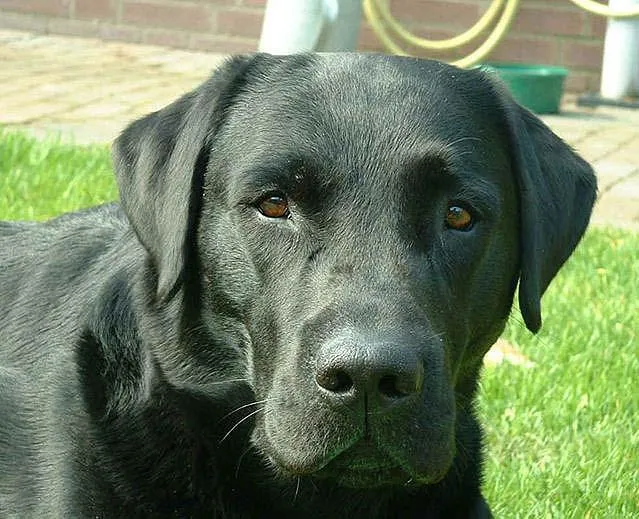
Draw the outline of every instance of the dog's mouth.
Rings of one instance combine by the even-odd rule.
[[[413,480],[404,470],[397,466],[392,468],[380,469],[356,468],[343,469],[333,474],[332,479],[341,486],[352,488],[373,488],[390,486],[405,485],[410,486]]]
[[[303,476],[320,479],[343,487],[360,489],[388,487],[421,486],[436,484],[444,478],[453,464],[455,452],[454,443],[454,430],[452,426],[428,429],[422,434],[411,434],[415,430],[408,430],[401,421],[392,427],[376,426],[366,431],[358,428],[348,422],[341,424],[330,416],[317,421],[314,428],[292,429],[299,434],[290,435],[288,426],[282,433],[277,420],[254,428],[252,441],[266,457],[274,471],[285,477],[298,477]]]
[[[342,486],[354,488],[372,488],[393,485],[410,485],[414,482],[410,474],[405,470],[393,459],[379,450],[372,442],[362,440],[328,462],[320,471],[316,472],[314,476],[323,479],[331,479]]]

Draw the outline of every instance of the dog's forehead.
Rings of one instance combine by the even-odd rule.
[[[246,157],[250,157],[250,150],[267,150],[288,149],[292,146],[320,153],[327,150],[360,153],[366,151],[367,155],[403,153],[416,156],[426,149],[459,144],[467,154],[468,142],[493,136],[498,129],[495,114],[481,97],[490,100],[481,84],[473,84],[474,74],[438,62],[378,55],[336,54],[332,55],[315,55],[303,61],[293,57],[281,58],[284,66],[267,68],[249,78],[228,114],[225,132],[232,143],[243,142],[249,144]]]
[[[370,186],[385,185],[388,192],[400,193],[409,185],[423,182],[421,176],[447,172],[449,181],[458,177],[462,183],[466,176],[480,176],[489,182],[496,183],[507,169],[507,152],[495,111],[490,108],[491,99],[478,84],[478,100],[471,84],[472,74],[438,62],[383,56],[346,55],[314,57],[278,68],[278,73],[268,69],[250,77],[228,112],[212,155],[215,169],[229,173],[218,178],[225,178],[226,190],[239,193],[248,185],[280,185],[295,182],[301,170],[311,184],[327,186],[337,183],[341,190],[350,185],[363,194]]]
[[[320,85],[329,87],[329,91],[341,90],[340,91],[369,96],[373,93],[382,96],[392,96],[399,92],[420,94],[440,90],[450,90],[451,84],[464,77],[468,72],[437,61],[406,57],[374,54],[319,54],[314,74],[310,76],[310,81],[317,81]]]
[[[390,124],[402,118],[446,114],[463,113],[467,114],[476,107],[466,101],[469,91],[482,89],[480,84],[473,84],[474,74],[436,61],[380,55],[352,54],[317,54],[306,60],[293,57],[282,57],[282,66],[267,68],[250,77],[245,86],[242,104],[252,116],[259,114],[263,116],[311,115],[318,119],[325,115],[352,117],[354,122],[368,113],[377,121],[381,115]]]

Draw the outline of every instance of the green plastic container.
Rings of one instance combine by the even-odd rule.
[[[482,69],[496,73],[508,86],[514,98],[521,104],[538,114],[545,114],[558,113],[561,99],[568,70],[562,67],[530,64],[489,63],[481,66]]]

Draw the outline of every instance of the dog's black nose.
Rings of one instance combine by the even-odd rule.
[[[397,340],[379,339],[348,334],[348,336],[332,340],[320,349],[317,359],[315,378],[317,385],[332,398],[348,404],[356,404],[366,396],[370,406],[378,407],[395,403],[422,392],[424,378],[424,369],[423,364],[413,350]]]

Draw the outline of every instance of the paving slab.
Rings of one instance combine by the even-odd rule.
[[[65,37],[36,35],[19,31],[0,30],[0,61],[3,65],[0,75],[0,124],[32,129],[39,136],[51,131],[80,144],[112,141],[127,124],[151,110],[160,108],[196,86],[207,77],[227,57],[221,54],[190,52],[159,47]]]
[[[160,108],[199,84],[226,58],[221,54],[185,51],[153,46],[58,36],[43,36],[20,31],[0,30],[0,124],[26,129],[38,136],[54,133],[79,144],[111,142],[128,123],[149,112]],[[582,108],[575,105],[574,97],[567,96],[562,105],[562,114],[542,117],[551,128],[593,164],[598,174],[600,193],[593,218],[595,224],[618,226],[639,231],[639,110],[621,109],[613,107]]]

